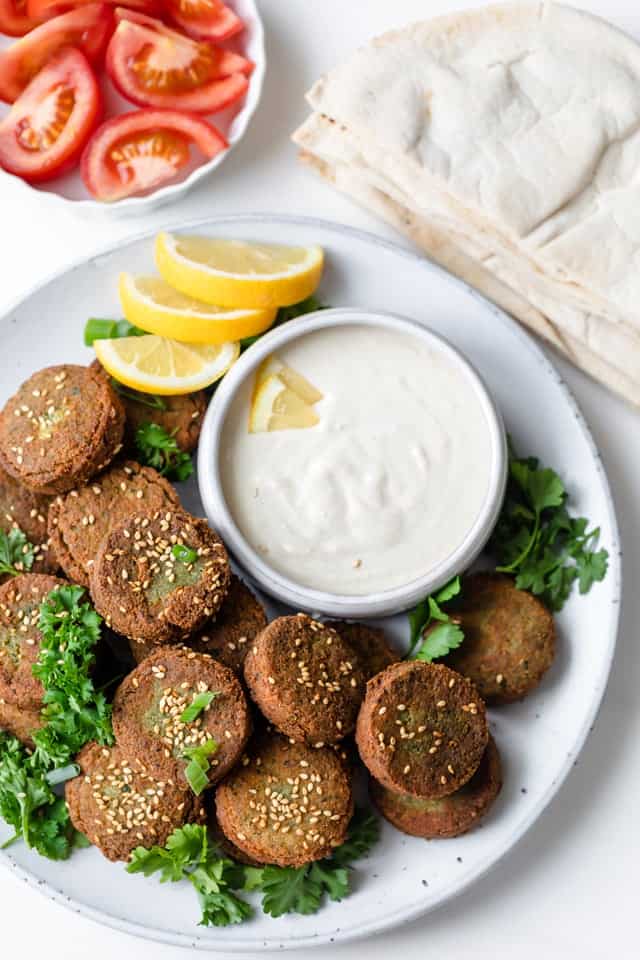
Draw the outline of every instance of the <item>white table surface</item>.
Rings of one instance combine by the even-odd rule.
[[[601,449],[617,507],[624,551],[624,609],[617,654],[603,708],[576,768],[548,810],[519,845],[490,874],[467,893],[427,918],[369,941],[312,951],[314,960],[403,957],[491,958],[513,956],[520,960],[563,957],[598,958],[637,958],[640,762],[640,496],[640,416],[563,362],[556,361],[574,392]],[[389,230],[299,168],[288,135],[305,115],[304,92],[318,75],[374,34],[411,21],[466,6],[482,6],[475,0],[260,0],[267,32],[269,64],[263,102],[245,139],[219,172],[176,206],[167,207],[146,218],[115,221],[82,219],[54,208],[36,196],[16,201],[11,185],[0,175],[0,311],[41,277],[126,236],[210,214],[266,211],[310,214],[394,236]],[[0,870],[0,939],[3,957],[19,947],[23,957],[56,960],[105,960],[116,955],[141,959],[182,960],[188,951],[141,941],[98,926],[55,905]],[[576,0],[576,4],[610,19],[640,39],[640,7],[635,0]],[[43,316],[43,336],[55,337]],[[296,960],[313,956],[306,951],[289,955]]]

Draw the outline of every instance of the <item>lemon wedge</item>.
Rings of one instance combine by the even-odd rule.
[[[277,308],[257,309],[228,309],[207,304],[176,291],[159,276],[134,276],[129,273],[121,273],[119,280],[119,294],[124,315],[130,323],[150,333],[188,343],[221,344],[261,334],[271,326],[276,316]]]
[[[256,386],[252,400],[249,418],[249,432],[253,433],[295,429],[303,429],[315,426],[319,422],[319,418],[311,405],[307,403],[295,392],[288,387],[278,375],[270,375]]]
[[[239,356],[240,348],[238,343],[232,342],[218,345],[185,344],[153,335],[94,341],[95,352],[100,362],[107,372],[119,382],[140,392],[161,395],[181,395],[205,388],[223,376]]]
[[[314,404],[323,398],[323,394],[299,373],[286,365],[273,353],[264,359],[256,373],[254,392],[271,376],[278,376],[282,382],[308,404]]]
[[[317,289],[322,274],[324,255],[320,246],[297,247],[194,236],[181,236],[163,232],[156,237],[155,254],[158,270],[167,283],[183,294],[211,304],[231,308],[266,308],[291,305],[307,298]]]

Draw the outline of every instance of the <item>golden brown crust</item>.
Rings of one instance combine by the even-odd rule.
[[[255,739],[242,762],[218,787],[215,798],[217,820],[225,836],[248,857],[257,862],[296,867],[329,855],[334,848],[344,842],[353,809],[353,800],[349,773],[334,753],[327,748],[315,749],[301,743],[292,743],[281,735],[266,734]]]
[[[158,777],[184,783],[184,773],[188,760],[184,758],[185,747],[202,745],[213,738],[218,747],[210,758],[209,783],[213,784],[226,774],[239,759],[251,732],[251,717],[244,692],[233,672],[207,655],[194,652],[184,647],[161,647],[129,674],[117,689],[113,705],[113,727],[116,740],[128,756],[138,758]],[[216,694],[210,705],[191,723],[183,724],[179,719],[198,693],[211,692]]]
[[[29,573],[15,577],[0,587],[0,698],[9,704],[33,710],[39,710],[42,704],[43,690],[41,683],[33,676],[32,666],[38,659],[41,637],[38,626],[40,605],[51,591],[63,585],[66,581],[47,575]]]
[[[6,404],[0,416],[0,463],[13,478],[38,493],[53,494],[65,492],[86,481],[106,466],[121,447],[124,424],[124,410],[117,396],[107,381],[88,368],[75,365],[63,365],[44,369],[31,376]]]
[[[304,614],[276,618],[256,638],[245,660],[245,679],[252,697],[266,717],[280,730],[292,739],[311,744],[337,742],[353,730],[359,706],[364,694],[365,677],[355,651],[336,631]]]
[[[145,765],[138,760],[127,756],[118,746],[106,747],[89,742],[75,758],[81,769],[80,774],[66,783],[65,795],[72,824],[82,833],[111,861],[127,861],[136,847],[164,846],[172,831],[187,822],[204,822],[206,813],[200,800],[184,787],[172,781],[158,779],[149,773]]]
[[[427,839],[450,838],[460,836],[476,826],[488,812],[500,792],[502,784],[502,774],[499,753],[491,735],[486,749],[478,768],[470,780],[456,792],[439,799],[423,799],[394,793],[372,779],[370,783],[370,795],[379,812],[396,828],[407,834]]]
[[[190,638],[188,642],[196,650],[209,654],[241,675],[247,653],[256,637],[267,624],[267,618],[264,609],[252,592],[238,577],[232,574],[229,591],[218,613],[213,621],[205,626],[202,632]]]
[[[374,676],[392,664],[400,661],[400,654],[390,645],[385,633],[382,629],[365,624],[343,621],[336,621],[329,624],[342,637],[351,645],[358,655],[367,680]]]
[[[14,736],[24,745],[30,748],[34,747],[32,734],[42,726],[40,710],[36,708],[19,707],[14,704],[6,702],[0,698],[0,729]]]
[[[126,461],[97,476],[90,483],[54,498],[49,511],[48,530],[59,564],[70,579],[85,586],[89,586],[89,572],[101,544],[111,528],[137,513],[153,513],[159,510],[179,506],[178,496],[172,486],[152,468],[144,467],[133,461]]]
[[[135,515],[113,527],[101,544],[90,572],[91,595],[96,608],[115,631],[132,640],[142,639],[160,644],[178,640],[201,628],[220,608],[228,589],[230,570],[227,554],[222,542],[206,523],[178,509],[172,508],[149,515]],[[178,558],[173,551],[181,546],[198,555],[193,562]]]
[[[487,744],[488,731],[484,704],[472,683],[445,666],[415,661],[394,664],[368,682],[366,696],[359,713],[356,730],[356,740],[361,758],[371,775],[392,791],[430,799],[445,796],[459,789],[477,769]]]
[[[537,687],[555,657],[556,634],[553,616],[538,597],[516,587],[513,578],[495,573],[476,573],[463,578],[461,595],[450,607],[451,614],[459,623],[465,635],[464,643],[447,657],[447,664],[470,679],[486,702],[493,704],[504,704],[521,699]]]
[[[25,487],[0,468],[0,530],[6,532],[16,527],[20,529],[34,548],[34,561],[31,572],[46,573],[55,573],[59,567],[47,533],[47,518],[52,497],[38,494]],[[0,576],[0,583],[4,582],[4,578]]]

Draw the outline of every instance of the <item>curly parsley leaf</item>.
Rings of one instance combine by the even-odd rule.
[[[93,740],[103,744],[112,744],[111,709],[103,693],[96,691],[90,675],[100,634],[102,620],[90,604],[83,601],[84,588],[76,586],[63,586],[51,592],[41,605],[39,624],[41,639],[38,660],[31,670],[44,686],[43,708],[41,712],[43,727],[34,733],[35,759],[46,770],[64,767],[88,741]]]
[[[183,481],[189,478],[193,472],[193,464],[189,454],[181,450],[173,434],[169,434],[163,427],[153,422],[149,422],[141,425],[137,430],[135,436],[135,442],[141,464],[153,467],[162,475],[172,480]]]
[[[264,912],[273,917],[278,917],[288,913],[312,914],[320,908],[325,895],[331,900],[341,900],[349,894],[349,870],[353,861],[363,857],[379,839],[379,822],[369,811],[357,809],[351,821],[346,840],[330,857],[298,868],[269,866],[263,867],[260,882],[252,875],[252,890],[258,887],[263,891],[262,907]]]
[[[460,627],[454,624],[442,606],[460,594],[461,588],[461,579],[456,576],[432,595],[427,597],[408,613],[410,628],[410,641],[407,659],[413,658],[429,662],[438,657],[444,656],[463,642],[464,635]],[[418,652],[414,652],[422,639]],[[434,621],[441,626],[434,627]]]
[[[135,848],[126,872],[141,873],[148,877],[158,872],[160,882],[177,882],[183,880],[189,881],[197,892],[202,913],[200,924],[219,926],[240,923],[252,915],[252,907],[234,891],[242,887],[243,879],[242,869],[229,859],[220,856],[217,846],[210,843],[206,827],[189,823],[183,827],[176,829],[168,839],[165,847]]]
[[[16,576],[32,569],[35,554],[33,545],[28,541],[26,535],[17,527],[12,527],[8,532],[0,531],[0,575]]]
[[[414,659],[422,661],[429,662],[445,656],[453,650],[458,648],[464,642],[464,634],[459,625],[450,621],[438,625],[428,631],[419,649],[415,655]]]
[[[14,836],[4,844],[5,847],[19,838],[41,855],[54,860],[66,859],[71,853],[74,837],[74,832],[64,800],[56,796],[46,779],[43,771],[28,751],[15,737],[0,731],[0,816],[14,829]]]
[[[535,458],[518,459],[511,450],[509,462],[509,477],[505,501],[489,547],[498,560],[497,570],[515,575],[516,586],[540,596],[552,611],[559,612],[567,601],[577,580],[580,593],[587,593],[595,583],[605,579],[608,565],[608,552],[604,549],[596,550],[600,529],[588,530],[588,519],[571,516],[567,507],[568,495],[560,477],[550,468],[541,467]]]

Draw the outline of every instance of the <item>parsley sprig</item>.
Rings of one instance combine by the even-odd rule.
[[[379,838],[379,821],[366,810],[356,810],[349,827],[347,840],[328,858],[299,868],[270,866],[258,867],[243,866],[221,855],[218,845],[210,842],[206,827],[192,824],[175,830],[164,847],[136,848],[127,867],[128,873],[159,874],[160,883],[186,880],[192,884],[198,895],[202,911],[200,924],[219,926],[240,923],[252,916],[253,908],[238,893],[256,891],[262,892],[262,909],[269,916],[278,917],[288,913],[312,914],[319,909],[326,895],[330,900],[340,900],[349,894],[349,873],[352,863],[366,854]]]
[[[109,707],[103,695],[95,690],[90,676],[101,620],[89,603],[83,602],[84,588],[65,585],[51,592],[41,605],[39,625],[42,636],[39,657],[32,670],[44,686],[43,726],[33,733],[34,751],[27,750],[14,736],[0,732],[0,816],[16,831],[9,842],[20,838],[44,856],[55,860],[68,858],[79,836],[71,824],[64,799],[56,795],[52,787],[78,772],[72,759],[85,743],[94,739],[102,743],[113,743]]]
[[[410,644],[406,659],[415,659],[428,662],[444,656],[461,645],[464,639],[464,633],[458,624],[454,622],[442,606],[460,593],[461,589],[460,578],[456,576],[434,594],[427,597],[408,613],[410,628]]]
[[[135,436],[135,443],[141,463],[155,468],[160,474],[172,480],[183,481],[189,478],[193,472],[193,464],[189,454],[180,449],[173,433],[169,434],[163,427],[155,423],[151,422],[142,424],[137,430]]]
[[[331,857],[297,868],[289,867],[264,866],[258,878],[255,869],[249,876],[251,887],[263,891],[262,910],[274,918],[289,913],[312,914],[319,910],[325,896],[335,902],[347,896],[350,890],[350,869],[353,862],[368,853],[379,837],[379,821],[366,809],[356,809],[350,824],[346,841],[332,853]]]
[[[567,601],[577,580],[580,594],[586,594],[596,582],[604,579],[608,565],[608,552],[604,549],[596,549],[600,532],[599,527],[589,530],[587,518],[571,516],[567,507],[568,493],[558,474],[550,468],[542,467],[536,458],[519,459],[511,451],[509,463],[509,477],[506,498],[489,546],[497,561],[497,570],[515,575],[517,588],[529,590],[540,597],[553,612],[560,611]]]
[[[133,852],[126,872],[143,874],[148,877],[158,872],[161,883],[185,880],[191,883],[198,895],[202,912],[200,924],[206,926],[221,926],[239,923],[251,916],[253,912],[251,906],[234,892],[244,887],[243,869],[231,860],[221,856],[218,847],[210,842],[206,827],[194,824],[189,824],[175,830],[168,839],[165,847],[155,846],[149,849],[138,847]]]
[[[96,691],[90,673],[94,661],[95,647],[100,637],[101,618],[89,603],[83,601],[84,588],[77,586],[63,586],[53,591],[41,606],[39,624],[42,637],[38,660],[32,672],[43,683],[44,691],[42,718],[45,725],[34,734],[35,757],[45,769],[61,767],[69,763],[86,742],[92,740],[105,744],[114,743],[111,722],[111,708],[102,692]]]
[[[8,532],[0,531],[0,575],[16,576],[31,570],[34,560],[35,553],[33,545],[28,541],[26,535],[17,527],[13,527]]]

